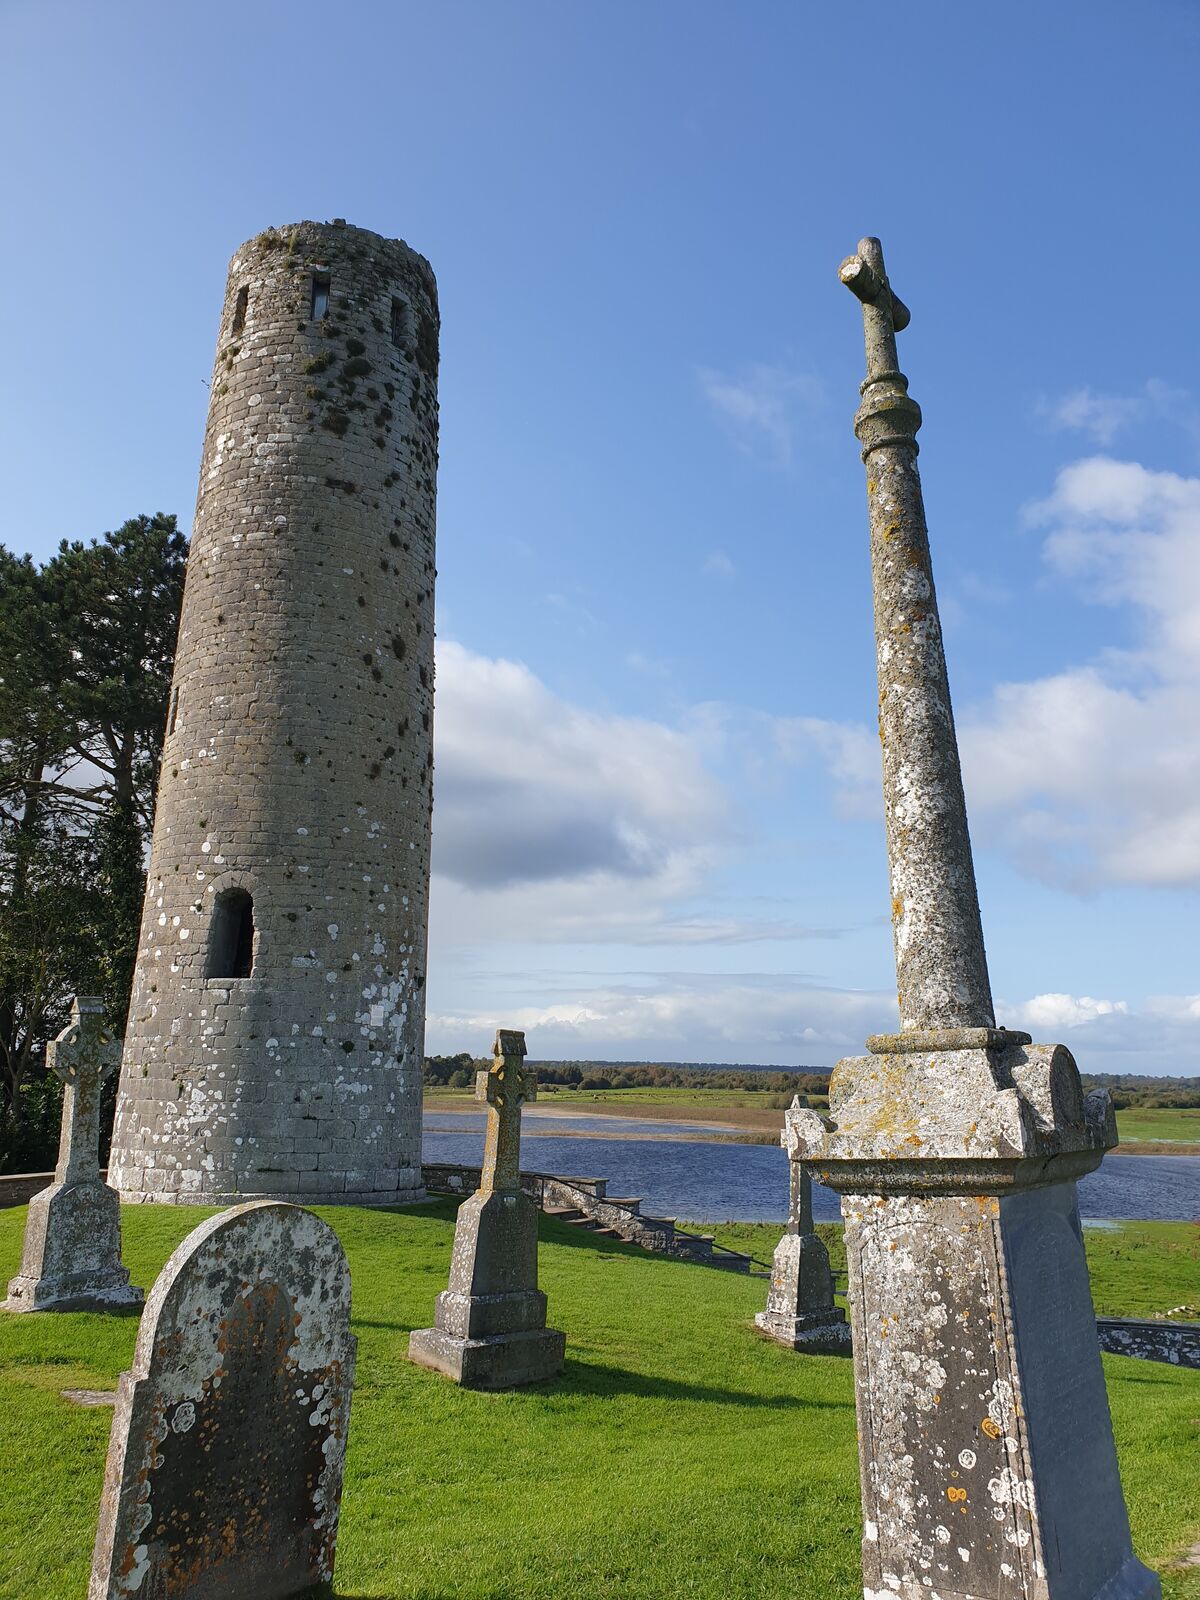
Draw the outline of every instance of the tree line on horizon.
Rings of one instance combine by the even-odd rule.
[[[603,1090],[637,1088],[700,1088],[822,1097],[828,1094],[830,1070],[811,1067],[786,1068],[770,1066],[688,1063],[615,1062],[604,1060],[572,1061],[530,1060],[526,1063],[537,1071],[539,1083],[584,1090]],[[1094,1073],[1081,1075],[1085,1092],[1098,1086],[1109,1089],[1117,1110],[1137,1108],[1186,1109],[1200,1106],[1200,1076],[1183,1078]],[[475,1072],[490,1066],[490,1061],[463,1053],[425,1057],[422,1079],[426,1087],[468,1088],[473,1084]]]

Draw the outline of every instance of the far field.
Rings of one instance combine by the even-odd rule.
[[[323,1209],[349,1253],[359,1349],[335,1594],[356,1600],[860,1600],[860,1519],[851,1367],[843,1358],[795,1355],[757,1337],[751,1320],[765,1300],[765,1281],[658,1258],[542,1218],[540,1268],[552,1324],[567,1331],[569,1360],[559,1382],[499,1397],[469,1393],[405,1360],[408,1331],[428,1323],[449,1267],[455,1206],[444,1201],[402,1212]],[[63,1388],[111,1389],[132,1354],[136,1320],[77,1313],[0,1317],[0,1600],[73,1600],[85,1592],[111,1418],[108,1408],[81,1409],[61,1398]],[[1136,1549],[1163,1577],[1167,1600],[1200,1600],[1200,1568],[1178,1569],[1183,1553],[1200,1538],[1195,1466],[1200,1435],[1200,1372],[1107,1356],[1105,1370]],[[1133,1312],[1176,1292],[1177,1274],[1196,1262],[1171,1225],[1135,1225],[1145,1239],[1124,1238],[1092,1259],[1100,1303]],[[130,1207],[125,1212],[126,1258],[136,1281],[148,1286],[175,1243],[206,1213],[187,1207]],[[25,1210],[0,1212],[0,1282],[17,1269]]]
[[[680,1123],[719,1122],[759,1137],[759,1142],[774,1143],[782,1126],[784,1111],[792,1096],[778,1093],[695,1088],[575,1089],[547,1084],[539,1088],[539,1105],[558,1111],[658,1119]],[[1200,1154],[1200,1109],[1135,1108],[1117,1113],[1122,1154]],[[473,1102],[472,1090],[426,1089],[425,1102],[427,1109],[463,1110]],[[819,1111],[827,1109],[825,1099],[810,1095],[809,1104]]]

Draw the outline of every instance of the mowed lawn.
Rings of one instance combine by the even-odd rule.
[[[1117,1112],[1118,1133],[1122,1142],[1160,1142],[1194,1144],[1200,1151],[1200,1108],[1150,1108],[1135,1107]]]
[[[1141,1317],[1164,1316],[1182,1306],[1189,1308],[1178,1320],[1200,1319],[1200,1222],[1143,1222],[1131,1221],[1083,1229],[1094,1305],[1099,1315]],[[720,1223],[688,1222],[687,1229],[712,1234],[717,1243],[769,1263],[783,1228],[781,1223]],[[829,1252],[831,1265],[844,1288],[845,1257],[841,1224],[817,1224],[817,1229]],[[1200,1503],[1200,1434],[1197,1440],[1197,1499]]]
[[[404,1360],[408,1330],[431,1322],[434,1296],[445,1284],[453,1230],[451,1202],[390,1213],[326,1209],[351,1258],[359,1355],[335,1590],[347,1600],[708,1600],[851,1600],[859,1594],[859,1510],[851,1368],[845,1359],[796,1356],[757,1338],[749,1324],[765,1297],[764,1281],[654,1258],[544,1220],[540,1268],[553,1324],[568,1331],[567,1371],[556,1385],[499,1396],[472,1395]],[[86,1588],[111,1412],[74,1407],[60,1397],[63,1388],[111,1388],[132,1355],[136,1319],[84,1314],[0,1316],[0,1597],[77,1600]],[[1200,1539],[1200,1373],[1107,1357],[1109,1387],[1137,1548],[1162,1571],[1171,1600],[1200,1598],[1200,1577],[1166,1572],[1182,1549]],[[138,1283],[149,1285],[169,1251],[206,1212],[162,1207],[125,1210],[126,1258]],[[24,1208],[0,1213],[0,1275],[16,1272]]]

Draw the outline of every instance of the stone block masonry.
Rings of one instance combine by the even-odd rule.
[[[404,244],[343,224],[304,223],[259,234],[233,256],[221,321],[109,1175],[125,1200],[222,1203],[253,1196],[390,1204],[418,1198],[431,790],[438,325],[436,286],[428,263]]]

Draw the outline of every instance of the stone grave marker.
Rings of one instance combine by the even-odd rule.
[[[835,1304],[833,1279],[827,1249],[813,1227],[811,1175],[801,1158],[793,1120],[801,1109],[798,1097],[786,1113],[780,1140],[789,1155],[790,1193],[788,1229],[774,1251],[771,1282],[766,1309],[755,1316],[756,1326],[769,1337],[796,1350],[811,1353],[850,1354],[850,1328],[843,1311]]]
[[[129,1273],[121,1261],[120,1207],[117,1193],[102,1180],[99,1164],[99,1124],[101,1087],[120,1062],[121,1044],[104,1025],[102,1001],[93,997],[75,997],[69,1024],[47,1047],[47,1064],[64,1084],[59,1156],[54,1182],[30,1200],[20,1274],[9,1282],[4,1309],[15,1312],[47,1310],[101,1310],[141,1306],[144,1291],[129,1283]]]
[[[1160,1581],[1134,1556],[1114,1446],[1079,1220],[1076,1184],[1115,1142],[1115,1118],[1106,1092],[1083,1095],[1075,1061],[1062,1045],[1033,1046],[1030,1036],[995,1024],[916,454],[921,414],[897,365],[896,334],[910,318],[889,287],[879,240],[867,238],[838,274],[863,304],[868,371],[855,424],[867,473],[885,805],[901,1032],[868,1039],[869,1055],[841,1060],[831,1076],[828,1118],[806,1110],[795,1113],[797,1152],[843,1200],[852,1320],[864,1528],[864,1594],[885,1600],[1156,1600]]]
[[[525,1040],[522,1032],[501,1029],[496,1036],[492,1068],[477,1074],[476,1097],[487,1104],[487,1129],[480,1189],[459,1208],[448,1289],[437,1297],[434,1327],[411,1333],[408,1355],[414,1362],[441,1371],[466,1387],[497,1390],[548,1379],[562,1371],[566,1335],[546,1327],[546,1296],[537,1287],[537,1207],[521,1188],[519,1166],[521,1105],[536,1097],[536,1074],[524,1067]]]
[[[242,1600],[284,1600],[328,1592],[333,1572],[356,1345],[349,1331],[350,1279],[344,1251],[330,1227],[304,1208],[261,1200],[216,1215],[195,1228],[172,1255],[149,1294],[131,1367],[119,1380],[88,1600]]]

